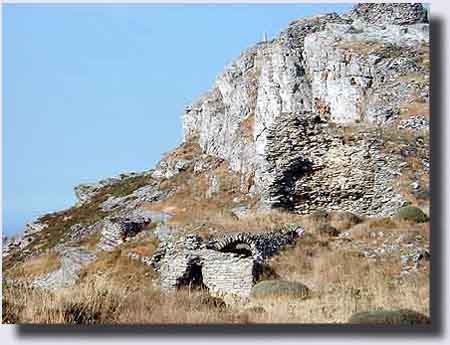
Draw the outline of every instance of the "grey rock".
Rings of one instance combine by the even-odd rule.
[[[35,279],[31,284],[31,286],[51,290],[55,290],[71,286],[75,284],[79,277],[79,274],[83,266],[93,261],[96,257],[94,253],[77,247],[65,248],[62,254],[61,261],[61,267],[57,270],[43,276]]]

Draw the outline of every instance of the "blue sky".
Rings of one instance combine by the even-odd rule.
[[[3,230],[7,235],[21,230],[24,224],[41,214],[69,207],[75,202],[73,187],[79,183],[94,181],[126,171],[139,171],[153,167],[163,154],[181,142],[181,116],[183,108],[211,86],[218,73],[244,49],[261,39],[264,31],[272,38],[291,21],[299,17],[328,12],[342,12],[350,9],[351,5],[314,4],[238,5],[10,5],[3,6],[3,130],[2,137],[3,159]]]

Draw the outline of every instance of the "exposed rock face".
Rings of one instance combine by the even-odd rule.
[[[186,109],[183,117],[184,143],[164,157],[153,170],[126,174],[74,188],[80,203],[70,209],[47,215],[28,225],[20,238],[8,241],[2,250],[9,266],[50,250],[61,250],[61,268],[32,282],[34,286],[52,289],[69,286],[77,280],[81,267],[92,260],[99,251],[111,251],[130,239],[139,240],[141,235],[153,235],[162,243],[153,255],[144,256],[134,252],[128,253],[129,258],[153,267],[160,273],[160,286],[166,291],[186,286],[206,288],[212,295],[248,297],[267,259],[276,254],[285,246],[292,244],[303,234],[302,229],[257,234],[239,233],[205,240],[195,235],[183,235],[183,226],[209,231],[208,215],[195,213],[197,207],[214,206],[223,215],[230,210],[235,220],[243,219],[251,211],[278,208],[304,214],[317,210],[349,211],[356,214],[390,216],[406,202],[399,177],[403,176],[415,195],[428,192],[429,156],[428,130],[429,78],[428,26],[425,12],[421,4],[361,4],[345,15],[330,14],[301,19],[293,22],[273,40],[259,43],[247,50],[218,77],[212,88]],[[400,256],[406,273],[416,270],[430,258],[428,248],[418,245],[407,251],[390,238],[376,248],[357,248],[363,257],[378,259],[394,251]],[[333,237],[339,247],[347,245],[347,235],[328,224],[317,229]],[[101,236],[94,253],[77,247],[95,243],[99,238],[93,234]],[[173,216],[167,212],[180,213],[172,225],[165,222]],[[402,139],[387,145],[401,134]]]
[[[136,190],[130,194],[122,197],[111,196],[105,201],[101,205],[102,210],[106,212],[129,212],[139,207],[142,203],[147,202],[153,202],[162,201],[170,195],[170,190],[160,190],[157,182],[155,182],[144,186]]]
[[[164,178],[168,179],[176,175],[180,172],[187,169],[191,163],[190,161],[183,159],[173,159],[171,160],[162,160],[158,165],[152,174],[152,177],[159,179],[160,178]]]
[[[393,180],[398,172],[398,157],[389,157],[380,151],[376,136],[368,135],[348,143],[340,142],[341,138],[330,133],[326,126],[339,125],[390,126],[399,116],[405,104],[410,104],[420,97],[422,102],[427,103],[429,98],[428,65],[422,61],[422,51],[427,55],[429,37],[426,13],[421,4],[361,4],[345,15],[331,14],[307,18],[292,22],[287,29],[272,41],[259,43],[246,51],[218,77],[212,89],[187,108],[183,117],[184,139],[196,139],[205,152],[227,160],[233,170],[240,172],[245,177],[252,176],[252,192],[261,194],[263,207],[286,207],[303,213],[321,207],[356,211],[362,214],[390,214],[404,202],[393,185]],[[294,119],[285,125],[286,116]]]
[[[101,239],[97,246],[98,250],[110,251],[128,239],[133,237],[144,230],[152,221],[156,223],[158,215],[148,212],[141,212],[140,214],[130,215],[124,218],[117,218],[107,219],[101,223]]]
[[[304,55],[307,62],[307,72],[311,77],[312,92],[314,99],[314,111],[324,117],[336,123],[352,123],[359,122],[384,123],[398,113],[400,107],[411,99],[412,92],[421,93],[420,86],[410,85],[410,80],[401,77],[411,73],[422,72],[422,67],[417,64],[417,47],[428,40],[428,24],[411,25],[407,29],[401,26],[390,26],[386,28],[380,28],[373,25],[359,23],[351,25],[327,25],[325,30],[306,36],[304,47]]]
[[[32,282],[32,286],[52,290],[63,288],[73,285],[78,279],[82,267],[96,258],[95,254],[80,248],[64,248],[61,259],[61,267],[57,270],[36,279]]]
[[[138,209],[122,216],[112,217],[104,220],[96,225],[97,229],[101,233],[101,237],[97,247],[98,250],[110,251],[125,241],[135,236],[139,233],[145,230],[152,223],[156,224],[160,223],[164,223],[171,218],[171,214],[140,209]]]
[[[146,172],[140,173],[131,172],[129,173],[123,173],[116,177],[107,178],[94,183],[87,183],[78,185],[74,189],[75,194],[81,204],[90,201],[92,197],[96,195],[102,188],[113,185],[128,178],[140,176],[148,174],[150,172]]]
[[[363,3],[355,6],[350,15],[354,18],[363,20],[373,24],[381,25],[392,24],[401,25],[419,23],[428,22],[427,13],[422,4],[418,3]]]

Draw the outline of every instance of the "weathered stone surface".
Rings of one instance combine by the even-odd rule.
[[[429,130],[430,126],[430,122],[429,121],[425,116],[421,116],[419,115],[420,116],[415,116],[399,121],[398,129],[407,129],[419,131],[422,130]]]
[[[412,94],[415,86],[408,80],[401,77],[409,73],[419,72],[421,68],[417,63],[417,51],[421,44],[427,44],[429,37],[427,24],[415,25],[408,28],[407,32],[403,33],[403,28],[399,26],[392,26],[382,29],[368,24],[356,26],[348,24],[328,24],[324,30],[307,36],[304,45],[304,55],[307,62],[307,74],[311,77],[312,96],[314,100],[313,110],[330,120],[339,123],[350,123],[367,121],[377,123],[383,123],[398,114],[400,106],[412,99]]]
[[[122,197],[111,196],[105,201],[101,205],[101,209],[105,212],[129,212],[137,208],[145,202],[153,202],[162,201],[170,195],[170,190],[162,190],[159,188],[159,184],[155,182],[156,183],[149,184],[139,188],[130,194]]]
[[[53,290],[71,286],[78,280],[80,271],[82,267],[96,258],[95,254],[89,251],[79,248],[64,248],[64,249],[61,255],[61,267],[57,270],[36,279],[32,282],[32,286],[47,289]]]
[[[150,171],[145,171],[141,173],[131,172],[127,173],[123,173],[118,176],[105,179],[99,181],[94,183],[87,183],[78,185],[74,189],[75,194],[80,203],[89,202],[93,196],[95,196],[102,188],[116,184],[126,179],[141,176],[147,175],[152,173],[151,169]]]
[[[395,186],[395,180],[401,171],[400,164],[404,159],[400,156],[383,152],[380,148],[383,142],[375,130],[363,129],[359,132],[355,129],[351,140],[346,142],[344,132],[316,118],[312,121],[310,112],[301,114],[282,114],[277,121],[268,131],[268,141],[266,151],[266,161],[263,198],[273,207],[279,207],[302,213],[309,213],[318,209],[349,211],[359,214],[378,215],[392,214],[395,210],[404,205],[405,201]]]
[[[428,22],[427,14],[426,10],[421,3],[363,3],[355,5],[349,16],[355,19],[363,20],[372,24],[382,25],[393,24],[401,25]]]
[[[184,159],[168,159],[164,160],[161,160],[157,166],[152,174],[152,177],[158,179],[164,178],[167,179],[171,178],[175,176],[189,167],[192,162],[188,160]]]
[[[389,125],[398,118],[404,106],[413,102],[419,97],[425,105],[429,100],[429,66],[424,56],[428,54],[429,36],[426,12],[421,4],[361,4],[345,15],[328,14],[294,21],[275,39],[257,44],[244,52],[218,76],[211,90],[203,95],[191,106],[187,107],[183,117],[184,140],[196,139],[206,153],[227,160],[231,168],[250,180],[252,195],[260,195],[262,200],[260,209],[280,206],[303,214],[319,208],[348,210],[359,214],[378,215],[390,214],[405,203],[393,181],[401,171],[399,164],[405,160],[401,157],[393,157],[380,150],[381,139],[369,131],[346,143],[343,137],[332,133],[331,126],[337,124],[354,125],[359,123],[372,128]],[[409,122],[402,121],[398,128],[408,128]]]
[[[102,222],[101,238],[97,246],[98,250],[110,251],[128,239],[135,236],[149,225],[152,220],[149,216],[145,215],[143,216],[132,216],[125,218],[119,218],[107,219]]]

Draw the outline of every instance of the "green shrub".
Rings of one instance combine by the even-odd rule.
[[[419,208],[412,206],[407,206],[400,208],[397,212],[395,216],[398,219],[416,223],[423,223],[428,221],[429,220],[427,215]]]
[[[390,325],[407,325],[426,324],[430,324],[430,320],[428,316],[422,314],[411,310],[403,309],[397,310],[376,310],[361,312],[356,313],[352,315],[348,321],[348,323],[355,324],[367,324]]]
[[[251,297],[255,298],[276,297],[301,298],[305,298],[309,296],[310,292],[309,288],[303,284],[299,282],[295,282],[279,280],[266,280],[258,283],[252,288],[251,293]]]

